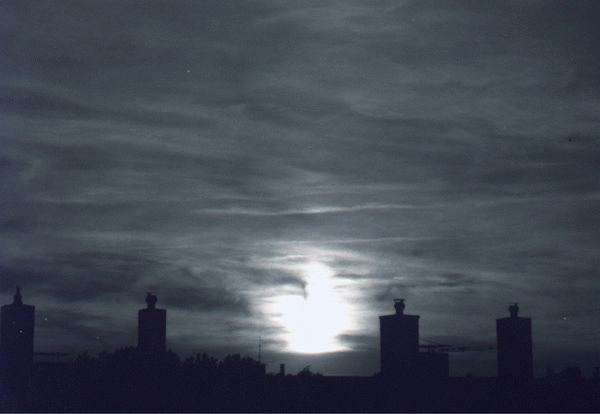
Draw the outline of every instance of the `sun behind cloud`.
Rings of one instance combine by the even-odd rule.
[[[327,265],[317,262],[309,262],[300,269],[306,283],[304,295],[283,295],[275,297],[271,308],[279,324],[284,328],[288,351],[302,353],[321,353],[347,350],[337,339],[337,336],[350,326],[348,307],[343,301],[336,290],[337,283],[333,270]]]

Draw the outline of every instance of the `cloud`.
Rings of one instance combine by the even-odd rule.
[[[376,353],[378,350],[379,338],[372,336],[364,335],[342,334],[338,338],[342,344],[346,345],[347,344],[350,349],[357,351],[367,351]]]

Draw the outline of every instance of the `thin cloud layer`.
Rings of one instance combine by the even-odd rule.
[[[154,291],[169,313],[169,344],[174,350],[254,353],[260,335],[269,361],[308,365],[307,356],[287,353],[284,331],[268,314],[265,304],[276,295],[306,295],[305,263],[323,263],[333,272],[338,296],[350,307],[351,327],[336,337],[348,351],[312,357],[313,369],[326,373],[369,374],[377,371],[378,315],[390,312],[393,297],[407,297],[408,312],[420,314],[423,338],[450,338],[458,345],[494,342],[494,318],[504,316],[508,302],[521,301],[522,313],[532,316],[539,373],[548,362],[592,365],[597,335],[598,260],[600,129],[597,110],[600,98],[599,6],[594,2],[533,1],[473,2],[279,2],[103,1],[53,2],[5,1],[0,6],[0,237],[0,290],[7,303],[17,282],[23,286],[24,298],[57,321],[39,329],[35,345],[41,349],[72,347],[94,350],[135,342],[135,315],[147,291]],[[452,356],[452,373],[494,374],[494,353]]]

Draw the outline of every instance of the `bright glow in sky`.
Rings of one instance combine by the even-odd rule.
[[[300,295],[282,295],[274,298],[271,309],[275,316],[276,322],[281,325],[286,333],[287,350],[292,352],[305,353],[319,353],[346,350],[336,337],[349,327],[348,307],[343,301],[336,290],[337,283],[332,269],[323,263],[311,262],[300,268],[306,284],[304,297]]]

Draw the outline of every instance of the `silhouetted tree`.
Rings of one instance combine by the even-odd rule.
[[[310,366],[307,366],[298,372],[297,376],[301,378],[321,377],[323,375],[319,373],[314,373],[310,370]]]

